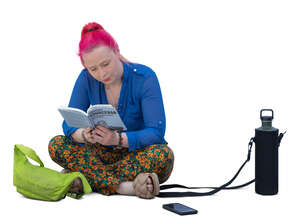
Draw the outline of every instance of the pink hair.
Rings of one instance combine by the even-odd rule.
[[[85,67],[82,57],[82,54],[88,52],[94,48],[94,47],[105,46],[109,47],[113,50],[115,54],[119,55],[121,61],[128,62],[130,62],[120,54],[119,46],[118,45],[114,38],[99,24],[95,22],[91,22],[93,23],[89,23],[84,26],[81,32],[81,39],[79,43],[79,50],[78,55],[80,58],[82,65]]]

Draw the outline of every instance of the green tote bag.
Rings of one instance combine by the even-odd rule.
[[[45,168],[43,163],[33,149],[30,148],[21,144],[16,144],[14,147],[14,160],[13,183],[16,187],[16,191],[29,198],[30,198],[48,201],[56,201],[66,197],[66,195],[77,199],[88,193],[92,191],[90,186],[85,177],[79,172],[65,173],[61,173],[57,171]],[[67,193],[74,179],[80,177],[83,184],[83,194],[75,194]],[[41,166],[34,165],[30,163],[27,157],[37,162]]]

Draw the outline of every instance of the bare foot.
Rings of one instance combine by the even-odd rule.
[[[118,187],[117,188],[117,193],[124,195],[136,195],[135,191],[133,187],[133,181],[127,181],[120,183]],[[149,176],[147,179],[147,190],[152,193],[154,189],[152,180]]]
[[[117,193],[124,195],[135,195],[135,192],[133,186],[133,182],[131,181],[123,181],[125,182],[121,182],[118,186],[116,190]]]
[[[148,191],[152,193],[154,189],[152,180],[149,176],[147,179],[147,187]]]
[[[83,185],[81,180],[79,177],[77,178],[73,181],[69,190],[70,193],[74,193],[78,194],[83,193]],[[60,172],[63,173],[70,173],[73,172],[69,169],[64,169]]]

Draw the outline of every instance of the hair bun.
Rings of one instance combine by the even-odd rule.
[[[95,22],[91,22],[93,23],[89,23],[84,26],[81,33],[81,37],[85,34],[89,32],[91,32],[97,30],[104,30],[104,28],[99,24]]]

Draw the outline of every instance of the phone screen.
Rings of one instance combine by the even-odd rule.
[[[165,204],[164,203],[163,208],[176,213],[182,215],[193,214],[197,214],[198,211],[194,209],[179,203],[171,203],[169,204]]]

